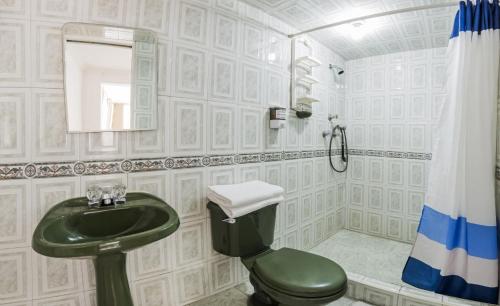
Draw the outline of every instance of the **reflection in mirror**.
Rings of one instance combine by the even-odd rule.
[[[64,37],[65,93],[67,110],[68,132],[77,132],[118,131],[129,130],[146,130],[156,128],[157,99],[156,88],[157,73],[156,68],[156,38],[152,32],[135,29],[119,28],[97,25],[74,23],[68,23],[63,27]]]

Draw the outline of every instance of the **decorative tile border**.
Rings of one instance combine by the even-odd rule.
[[[99,175],[121,173],[155,171],[162,170],[220,166],[229,165],[268,162],[311,158],[328,156],[328,150],[310,150],[305,151],[262,152],[257,153],[226,155],[174,157],[118,160],[101,160],[66,162],[15,164],[10,164],[0,165],[0,180],[35,178],[42,178],[74,176]],[[368,156],[405,159],[428,160],[432,157],[430,153],[402,152],[374,150],[350,149],[348,154],[358,156]],[[341,149],[336,149],[332,152],[336,155],[341,154]],[[500,170],[497,169],[497,178],[500,179]]]

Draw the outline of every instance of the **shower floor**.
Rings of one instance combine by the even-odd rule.
[[[342,230],[327,240],[310,250],[312,253],[326,257],[336,262],[349,272],[369,277],[376,280],[397,285],[402,285],[401,276],[406,261],[411,251],[412,245],[409,244],[372,236],[346,230]]]

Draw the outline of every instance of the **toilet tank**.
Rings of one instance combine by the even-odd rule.
[[[265,250],[269,249],[274,239],[274,232],[277,204],[268,206],[243,216],[234,219],[234,223],[223,221],[229,218],[218,205],[210,201],[207,206],[209,210],[211,219],[211,232],[213,248],[218,252],[228,256],[237,257],[246,257],[255,255]]]

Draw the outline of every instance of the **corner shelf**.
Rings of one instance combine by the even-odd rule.
[[[300,104],[310,104],[319,102],[321,101],[311,96],[302,96],[297,98],[297,102]]]
[[[307,87],[311,87],[314,84],[319,83],[319,80],[310,75],[306,74],[307,75],[303,75],[297,78],[296,83]]]
[[[304,57],[300,57],[295,60],[296,66],[305,69],[310,69],[321,65],[321,62],[313,57],[309,56],[302,56]]]

